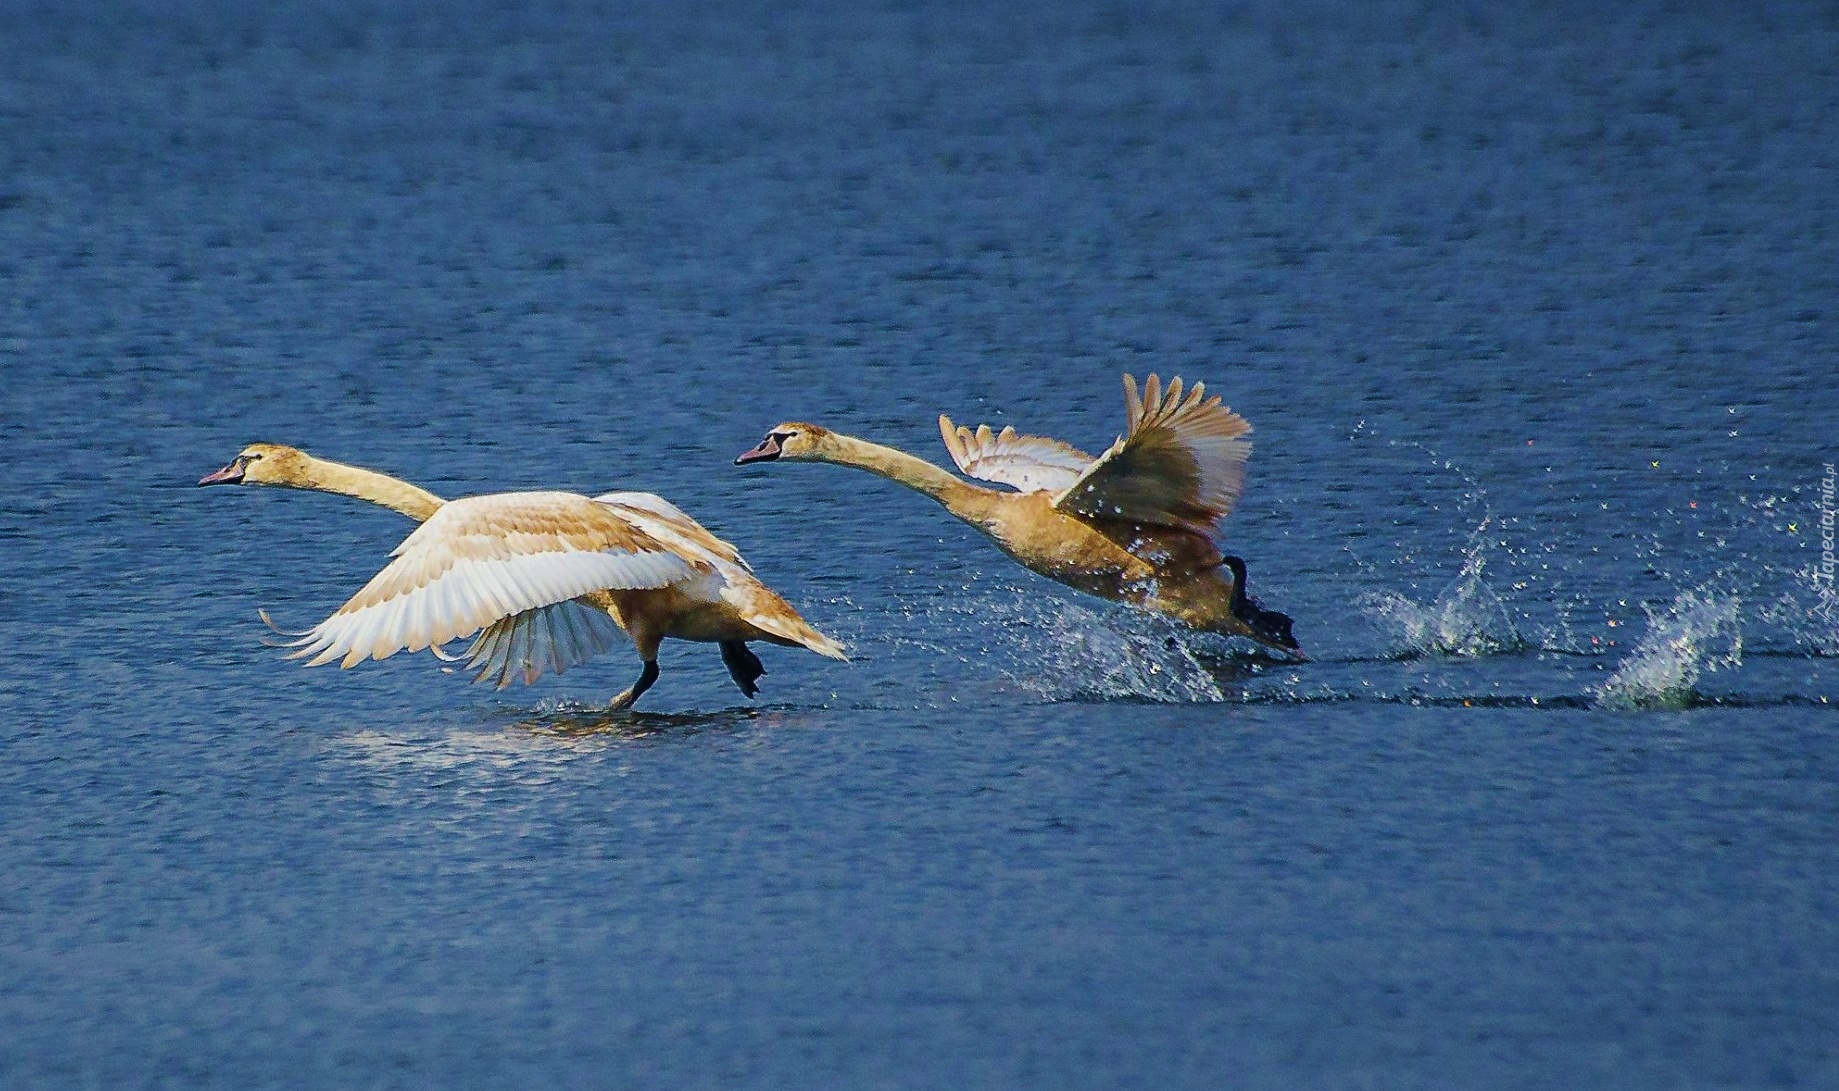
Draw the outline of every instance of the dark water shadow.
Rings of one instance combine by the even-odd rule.
[[[767,710],[755,707],[739,707],[706,712],[668,713],[629,710],[581,709],[546,710],[511,714],[519,717],[504,724],[507,729],[535,737],[574,740],[593,738],[634,740],[658,740],[693,737],[707,733],[731,730],[756,723]]]
[[[1221,648],[1196,645],[1184,648],[1188,655],[1219,682],[1231,682],[1248,680],[1270,669],[1306,668],[1314,659],[1300,660],[1287,655],[1262,648],[1248,649],[1240,647]],[[1165,640],[1165,647],[1174,650],[1178,646],[1174,637]]]

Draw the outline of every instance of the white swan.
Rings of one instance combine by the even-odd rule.
[[[717,643],[735,684],[751,697],[765,668],[745,643],[757,639],[845,660],[842,647],[807,624],[792,606],[756,578],[737,550],[668,502],[650,493],[620,492],[591,497],[564,492],[513,492],[448,501],[388,475],[324,460],[283,445],[254,444],[198,484],[272,485],[338,493],[381,504],[423,522],[391,554],[393,560],[337,611],[294,642],[292,656],[315,666],[338,660],[342,667],[426,648],[443,658],[463,660],[479,680],[532,682],[547,669],[559,673],[608,649],[622,630],[631,637],[644,663],[638,680],[611,702],[614,710],[627,708],[656,682],[658,646],[665,637]],[[484,630],[458,658],[446,655],[440,645]]]

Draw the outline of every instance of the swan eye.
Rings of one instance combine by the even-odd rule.
[[[798,433],[793,432],[770,432],[767,438],[782,445]]]

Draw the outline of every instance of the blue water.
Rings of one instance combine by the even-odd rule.
[[[1817,1088],[1839,1086],[1839,642],[1819,577],[1822,468],[1839,450],[1839,9],[1830,4],[953,4],[17,3],[0,12],[0,924],[0,1087]],[[661,681],[632,716],[595,713],[638,669],[629,648],[526,690],[473,688],[426,654],[347,671],[302,669],[263,645],[258,606],[295,628],[325,616],[380,566],[408,523],[342,497],[191,485],[257,439],[398,473],[445,496],[531,487],[656,490],[739,544],[763,577],[854,651],[852,664],[767,647],[763,697],[743,699],[708,646],[667,644]],[[1257,426],[1251,486],[1226,531],[1266,604],[1292,613],[1314,663],[1282,666],[1036,579],[915,493],[833,466],[729,464],[778,420],[804,418],[939,458],[937,412],[1104,446],[1121,426],[1120,371],[1203,379]]]

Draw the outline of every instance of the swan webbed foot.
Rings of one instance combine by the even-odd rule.
[[[614,698],[609,705],[609,711],[623,711],[629,709],[656,681],[659,675],[659,669],[655,660],[645,660],[639,677],[632,686]]]
[[[754,697],[758,692],[757,679],[767,673],[759,658],[741,641],[720,641],[719,646],[724,663],[737,687],[748,697]]]

